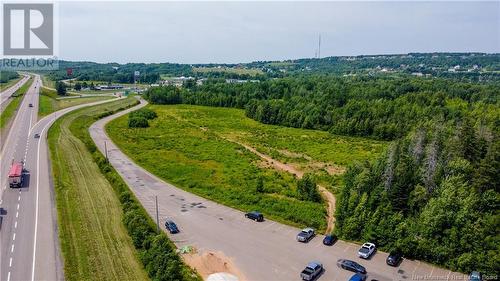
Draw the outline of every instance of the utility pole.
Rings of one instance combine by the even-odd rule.
[[[108,161],[108,157],[107,146],[106,141],[104,141],[105,151],[105,157],[107,163]]]
[[[319,34],[318,49],[318,59],[321,58],[321,34]]]
[[[158,233],[160,232],[159,219],[158,206],[158,202],[157,195],[155,195],[155,199],[156,211],[156,217],[157,229]]]

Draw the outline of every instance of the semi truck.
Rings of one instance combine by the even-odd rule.
[[[13,162],[9,171],[8,178],[9,185],[11,188],[16,187],[22,187],[23,179],[23,164],[20,162]]]

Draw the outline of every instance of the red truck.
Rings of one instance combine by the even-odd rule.
[[[9,185],[11,188],[14,187],[20,187],[22,186],[23,178],[23,164],[19,162],[13,162],[11,166],[8,176]]]

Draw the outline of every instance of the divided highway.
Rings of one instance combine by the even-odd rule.
[[[232,259],[245,276],[246,280],[258,281],[263,280],[300,280],[299,274],[309,261],[321,261],[326,270],[319,280],[348,280],[353,273],[336,267],[337,260],[342,258],[354,260],[367,268],[369,279],[386,280],[465,280],[465,275],[446,270],[418,261],[404,260],[398,268],[390,267],[385,264],[388,253],[378,252],[369,260],[363,260],[356,256],[360,246],[353,243],[339,241],[330,247],[322,245],[323,236],[319,236],[307,243],[298,243],[295,238],[299,229],[268,220],[260,223],[245,219],[242,212],[213,202],[179,189],[172,185],[163,181],[137,165],[122,152],[118,148],[107,135],[104,128],[108,122],[131,111],[146,105],[142,100],[141,105],[102,119],[93,124],[90,129],[90,134],[100,151],[104,154],[105,142],[107,146],[107,154],[110,162],[130,187],[150,215],[155,219],[155,196],[158,196],[160,223],[162,230],[166,217],[173,219],[179,227],[181,232],[170,236],[178,247],[189,245],[196,247],[200,251],[221,251]]]
[[[15,280],[64,280],[58,241],[55,204],[50,182],[49,154],[46,138],[47,132],[52,123],[59,117],[68,112],[83,107],[113,101],[109,100],[75,106],[64,109],[48,115],[37,122],[38,115],[39,91],[42,83],[39,75],[34,75],[34,81],[24,97],[17,115],[14,120],[9,134],[6,138],[1,154],[0,187],[0,207],[2,211],[0,229],[0,280],[10,281]],[[12,161],[23,161],[25,171],[23,188],[9,188],[7,175]],[[40,138],[34,138],[34,134],[40,134]],[[30,102],[33,106],[29,107]]]
[[[15,84],[7,89],[6,89],[0,93],[0,112],[2,112],[4,110],[6,103],[13,94],[29,80],[30,75],[23,75],[23,78],[20,80]]]

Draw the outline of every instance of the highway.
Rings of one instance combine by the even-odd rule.
[[[64,278],[57,233],[57,215],[55,207],[54,196],[51,185],[49,156],[46,138],[47,132],[50,126],[57,118],[70,111],[83,107],[111,101],[107,100],[66,108],[48,115],[37,122],[38,116],[39,91],[42,82],[39,75],[34,75],[34,82],[25,95],[18,112],[12,124],[10,132],[6,138],[1,154],[0,187],[1,226],[0,235],[0,280],[63,280]],[[12,161],[24,161],[25,176],[23,188],[9,188],[7,176]],[[34,138],[34,134],[40,134],[40,138]],[[33,107],[29,107],[29,103],[33,104]]]
[[[17,82],[17,83],[6,89],[0,93],[0,112],[2,112],[6,106],[9,99],[15,92],[18,89],[28,81],[30,76],[28,75],[23,75],[23,78]]]
[[[369,280],[465,280],[463,274],[453,272],[418,261],[404,260],[398,268],[390,267],[385,264],[388,253],[378,252],[369,260],[363,260],[356,256],[360,245],[343,241],[339,241],[331,247],[322,245],[323,236],[319,235],[308,243],[295,242],[299,229],[268,220],[258,223],[246,219],[242,212],[213,202],[182,190],[163,181],[137,165],[122,152],[118,148],[106,134],[104,126],[112,120],[147,104],[143,101],[138,106],[102,119],[93,124],[90,129],[90,134],[100,151],[104,154],[104,147],[106,142],[109,161],[127,183],[150,215],[155,220],[155,196],[158,196],[160,224],[162,228],[166,217],[173,219],[180,228],[181,233],[169,236],[179,248],[188,245],[196,247],[200,252],[209,251],[220,251],[230,258],[242,272],[245,280],[300,280],[299,274],[309,261],[321,261],[326,270],[318,280],[348,280],[353,273],[336,267],[336,261],[341,258],[357,261],[367,269]]]

